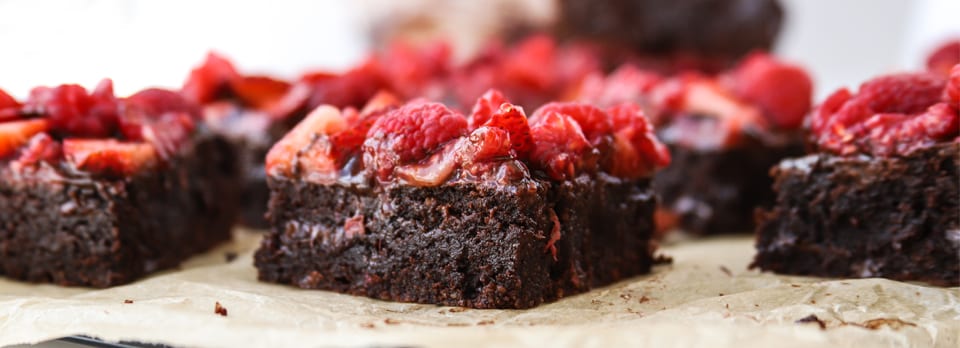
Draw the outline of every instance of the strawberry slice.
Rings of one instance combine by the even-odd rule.
[[[62,145],[46,133],[41,133],[36,134],[28,140],[26,146],[23,146],[18,157],[10,165],[15,171],[20,171],[27,167],[33,166],[41,162],[53,163],[62,158]]]
[[[282,100],[292,88],[290,83],[263,76],[237,76],[229,81],[229,86],[232,92],[246,105],[255,109],[264,110],[271,108]]]
[[[34,135],[49,130],[50,126],[49,122],[45,119],[30,119],[26,120],[13,121],[0,123],[0,157],[6,157],[16,152],[21,147],[27,143]]]
[[[307,171],[319,177],[329,177],[336,174],[336,163],[335,158],[331,152],[332,148],[329,141],[328,136],[342,131],[347,127],[347,123],[339,110],[333,106],[325,105],[317,108],[309,114],[271,148],[266,157],[266,170],[268,175],[279,176],[292,176],[299,172],[298,170]],[[312,149],[315,144],[318,148]]]
[[[928,71],[945,76],[949,75],[951,70],[955,65],[960,64],[960,39],[956,39],[945,43],[938,47],[927,59],[926,64]]]
[[[11,96],[1,89],[0,90],[0,122],[17,118],[19,113],[19,109],[21,105],[16,99]]]
[[[67,162],[73,165],[77,169],[100,175],[126,177],[143,171],[147,171],[157,167],[159,163],[159,157],[153,145],[143,142],[122,142],[112,139],[68,139],[63,139],[63,152]]]

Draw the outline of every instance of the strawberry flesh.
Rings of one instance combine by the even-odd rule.
[[[153,145],[143,142],[121,142],[114,139],[73,139],[69,138],[63,140],[63,153],[67,161],[77,169],[100,175],[115,177],[125,177],[156,168],[159,163],[158,155]]]

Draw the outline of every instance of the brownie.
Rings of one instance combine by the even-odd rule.
[[[187,258],[228,239],[238,210],[238,177],[236,156],[226,140],[211,133],[199,119],[198,109],[174,92],[150,88],[126,98],[114,97],[110,80],[104,80],[92,93],[77,85],[35,88],[25,102],[0,105],[1,111],[14,117],[0,122],[0,203],[0,274],[14,279],[70,286],[105,287],[127,283],[153,272],[174,267]]]
[[[956,286],[960,283],[960,190],[960,143],[950,142],[917,151],[905,157],[840,156],[829,154],[817,154],[786,161],[770,170],[775,179],[774,188],[777,192],[776,206],[758,215],[757,240],[757,254],[751,267],[779,273],[833,277],[881,277],[899,280],[921,281],[939,285]]]
[[[772,48],[783,21],[783,9],[777,0],[697,0],[693,1],[641,0],[591,1],[560,0],[558,17],[555,31],[562,37],[595,42],[604,47],[615,57],[620,55],[620,60],[631,55],[672,57],[697,60],[696,68],[719,71],[729,66],[748,53],[755,50],[768,50]]]
[[[150,273],[175,267],[184,260],[230,238],[230,230],[237,213],[236,168],[229,147],[222,138],[208,137],[201,140],[166,169],[125,178],[105,179],[78,172],[71,173],[49,166],[27,175],[13,173],[8,167],[0,176],[0,275],[32,282],[47,282],[59,285],[105,287],[128,283]]]
[[[804,143],[799,133],[776,135],[763,140],[754,136],[747,136],[744,144],[729,148],[700,149],[668,144],[670,148],[672,161],[670,166],[657,173],[653,182],[654,189],[662,200],[661,216],[668,216],[672,223],[689,233],[699,235],[737,233],[748,233],[754,229],[754,209],[773,206],[775,195],[770,188],[774,180],[768,175],[769,169],[783,159],[803,155]]]
[[[254,258],[260,280],[389,300],[482,308],[528,308],[650,271],[655,247],[651,241],[656,200],[649,183],[653,171],[669,161],[666,148],[656,140],[637,107],[605,111],[587,105],[557,103],[540,108],[528,121],[522,110],[494,91],[485,95],[467,118],[436,103],[417,101],[358,115],[326,107],[314,111],[271,149],[266,162],[271,197],[267,216],[271,226]],[[614,144],[612,134],[592,130],[588,138],[572,122],[597,130],[584,115],[627,122],[633,127]],[[365,133],[364,142],[350,138]]]

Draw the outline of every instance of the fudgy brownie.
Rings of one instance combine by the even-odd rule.
[[[468,118],[437,103],[415,101],[402,105],[372,105],[359,112],[323,106],[315,110],[270,150],[266,164],[271,195],[268,217],[272,226],[254,257],[261,280],[389,300],[485,308],[527,308],[650,271],[655,245],[651,242],[655,198],[650,187],[650,175],[670,159],[636,105],[624,104],[605,110],[578,103],[551,103],[537,110],[528,121],[523,111],[492,90],[481,98]]]
[[[759,53],[750,56],[734,68],[716,77],[710,77],[695,73],[685,73],[669,77],[626,65],[607,76],[595,75],[586,78],[575,95],[575,99],[606,105],[625,101],[637,102],[643,105],[657,128],[659,137],[669,146],[673,162],[665,170],[658,172],[653,182],[655,190],[663,200],[657,215],[661,232],[676,227],[695,234],[733,233],[750,231],[753,226],[753,210],[759,206],[768,206],[773,203],[773,194],[769,187],[771,180],[767,174],[770,167],[784,158],[803,155],[804,141],[799,129],[811,103],[813,86],[810,77],[800,68],[779,61],[765,54]]]
[[[235,159],[226,141],[210,134],[199,121],[197,109],[174,92],[155,89],[146,90],[124,99],[114,98],[110,80],[105,80],[91,93],[76,85],[34,89],[25,103],[0,101],[0,113],[8,116],[0,124],[0,275],[22,280],[69,285],[104,287],[126,283],[152,272],[176,266],[183,260],[229,238],[237,210]]]
[[[608,59],[616,66],[627,60],[636,59],[647,62],[662,61],[654,66],[695,69],[700,71],[717,72],[730,67],[751,51],[771,49],[783,22],[783,10],[777,0],[620,0],[598,1],[560,0],[555,32],[561,37],[592,42],[603,48]]]
[[[950,79],[931,73],[901,74],[880,77],[864,83],[855,95],[844,88],[830,96],[812,115],[811,134],[819,152],[801,158],[787,160],[772,169],[778,200],[773,208],[758,214],[759,224],[756,231],[758,253],[751,267],[779,273],[837,277],[883,277],[898,280],[914,280],[953,286],[960,284],[960,113],[960,65],[953,67]]]

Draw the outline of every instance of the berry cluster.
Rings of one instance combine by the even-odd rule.
[[[348,172],[368,171],[381,182],[397,178],[412,185],[435,186],[453,178],[478,178],[505,180],[529,177],[531,169],[557,180],[570,179],[580,174],[601,171],[623,178],[647,177],[652,171],[669,163],[669,153],[655,137],[652,128],[637,106],[630,104],[618,105],[605,110],[583,103],[551,103],[540,108],[528,119],[522,108],[509,102],[499,91],[490,90],[477,101],[471,113],[466,116],[441,104],[418,99],[400,105],[396,98],[380,97],[361,111],[351,108],[340,110],[331,106],[318,107],[271,149],[266,160],[267,173],[276,176],[301,176],[309,180],[331,181]]]
[[[105,78],[90,93],[83,86],[66,84],[55,87],[39,87],[32,90],[29,97],[22,103],[0,91],[0,158],[8,159],[14,168],[19,170],[34,168],[41,163],[58,164],[62,162],[75,169],[108,176],[126,176],[161,165],[178,151],[189,140],[200,112],[196,105],[184,99],[179,93],[158,89],[148,89],[126,98],[118,98],[114,95],[112,81]]]

